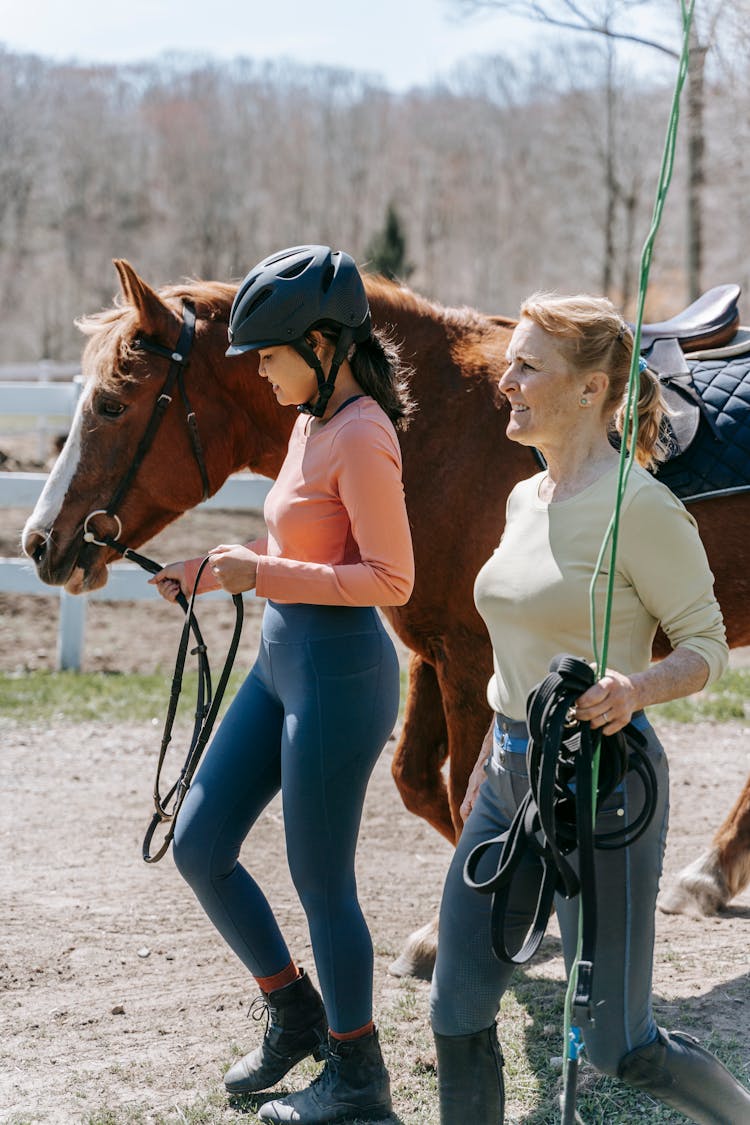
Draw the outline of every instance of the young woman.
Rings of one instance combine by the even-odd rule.
[[[372,1018],[373,945],[357,899],[354,857],[365,791],[373,767],[397,719],[400,674],[395,651],[374,607],[405,604],[413,585],[413,556],[401,476],[401,455],[394,426],[405,426],[410,409],[396,349],[371,329],[367,296],[352,258],[322,245],[283,250],[258,264],[241,284],[231,310],[228,355],[259,352],[259,376],[268,380],[279,403],[299,410],[285,461],[264,505],[268,537],[243,545],[221,545],[210,550],[210,579],[200,589],[221,587],[233,594],[253,589],[266,600],[259,656],[211,743],[179,815],[174,838],[175,861],[217,929],[254,976],[268,1005],[269,1019],[263,1044],[230,1069],[224,1080],[229,1092],[247,1093],[270,1089],[304,1056],[326,1057],[326,1068],[309,1088],[261,1106],[263,1121],[328,1122],[386,1116],[391,1106],[389,1083]],[[291,955],[264,894],[238,858],[242,844],[260,813],[281,789],[290,872],[307,916],[322,998]],[[166,566],[153,580],[167,599],[192,591],[200,559]]]
[[[537,295],[523,303],[499,386],[509,405],[508,437],[542,451],[548,468],[516,486],[508,500],[506,525],[500,544],[476,577],[475,600],[492,640],[495,670],[487,692],[495,717],[470,780],[462,810],[466,823],[445,882],[431,1010],[437,1053],[442,1125],[500,1125],[504,1111],[503,1063],[494,1021],[513,968],[494,957],[490,942],[490,898],[464,884],[464,863],[476,845],[505,832],[528,789],[526,700],[558,653],[571,653],[591,661],[589,589],[615,500],[618,457],[608,439],[613,427],[619,430],[633,347],[632,334],[607,299]],[[673,494],[645,471],[658,455],[662,402],[657,382],[647,371],[642,374],[637,455],[622,507],[607,672],[577,700],[577,717],[609,736],[632,722],[644,734],[658,782],[658,806],[648,830],[627,849],[596,852],[598,915],[596,970],[593,1003],[596,1018],[582,1027],[587,1057],[596,1068],[640,1088],[703,1125],[750,1123],[750,1094],[691,1037],[658,1029],[652,1012],[651,989],[655,906],[667,830],[668,776],[665,754],[643,711],[645,706],[697,692],[720,675],[728,660],[723,624],[708,563],[693,519]],[[512,907],[503,918],[510,947],[524,939],[536,907],[536,860],[529,859],[513,889]],[[621,812],[628,822],[642,804],[642,787],[632,773],[626,776],[619,809],[608,802],[597,818],[597,831],[611,830]],[[577,952],[578,899],[555,901],[568,972]],[[660,624],[673,648],[664,660],[651,665],[652,641]],[[493,875],[498,853],[491,849],[477,880]],[[608,575],[603,575],[596,591],[600,624]]]

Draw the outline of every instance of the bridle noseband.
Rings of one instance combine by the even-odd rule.
[[[151,416],[130,465],[119,482],[106,508],[94,510],[87,515],[83,524],[83,538],[86,543],[99,546],[107,546],[154,573],[149,561],[121,542],[122,523],[117,511],[130,488],[154,440],[157,431],[173,398],[176,384],[183,402],[191,447],[201,476],[203,501],[207,499],[211,491],[195,413],[192,408],[185,387],[184,374],[189,362],[194,337],[196,318],[194,307],[185,300],[182,307],[183,317],[176,349],[169,349],[145,335],[136,336],[131,346],[134,350],[145,351],[169,360],[170,364],[166,379],[154,405]],[[99,514],[107,517],[116,523],[116,535],[93,532],[90,527],[90,521]]]

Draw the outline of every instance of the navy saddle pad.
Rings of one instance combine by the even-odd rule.
[[[750,353],[739,356],[691,359],[690,355],[684,356],[690,373],[673,380],[668,377],[664,380],[666,393],[671,399],[670,390],[676,391],[686,409],[695,411],[697,416],[695,435],[687,448],[680,449],[677,442],[673,456],[656,471],[655,476],[670,488],[683,501],[695,500],[719,493],[750,490]]]

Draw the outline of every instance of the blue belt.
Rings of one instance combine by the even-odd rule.
[[[525,721],[514,720],[500,713],[495,713],[493,740],[498,749],[506,753],[525,754],[528,740],[528,729]],[[645,731],[650,725],[644,711],[640,710],[633,713],[631,722],[639,731]]]

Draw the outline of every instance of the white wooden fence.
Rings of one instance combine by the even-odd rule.
[[[153,586],[148,585],[146,573],[135,564],[123,562],[112,565],[106,587],[85,595],[72,596],[60,588],[48,586],[41,582],[31,561],[24,558],[0,558],[0,593],[57,597],[60,603],[56,665],[58,669],[80,670],[85,634],[86,605],[90,599],[111,601],[154,599],[159,597]],[[35,419],[57,416],[71,418],[80,392],[80,382],[30,381],[22,376],[0,384],[0,416],[27,415]],[[200,507],[229,510],[260,510],[272,482],[255,474],[242,473],[231,476],[220,490]],[[31,513],[47,479],[44,473],[0,473],[0,508],[22,508]],[[225,595],[218,591],[202,597],[217,598]]]
[[[37,459],[45,461],[49,454],[51,437],[61,429],[58,419],[62,417],[66,419],[72,415],[81,389],[81,381],[78,365],[42,361],[37,364],[0,365],[0,402],[7,409],[0,408],[0,415],[28,415],[34,417],[33,431],[37,434]]]

